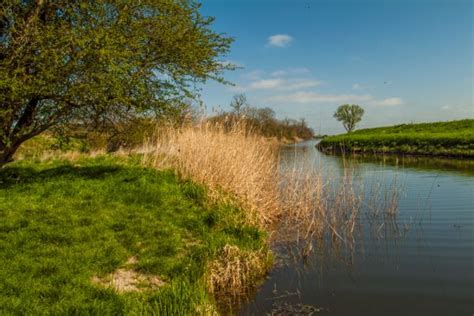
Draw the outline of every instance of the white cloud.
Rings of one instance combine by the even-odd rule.
[[[326,103],[333,104],[356,103],[363,105],[374,106],[394,106],[401,105],[405,102],[400,98],[396,97],[379,100],[369,94],[323,94],[312,92],[299,91],[294,93],[273,96],[266,99],[267,102],[290,103],[300,103],[304,104],[309,103]]]
[[[273,102],[290,103],[288,102],[305,103],[358,103],[373,100],[373,97],[370,95],[364,95],[342,94],[338,95],[328,94],[322,94],[311,92],[300,92],[284,95],[280,95],[268,98],[266,101]]]
[[[285,82],[281,79],[264,79],[256,81],[255,81],[251,83],[248,87],[249,90],[270,89],[272,89],[280,86]]]
[[[257,80],[261,78],[261,76],[265,74],[266,73],[262,70],[253,70],[255,71],[251,71],[242,75],[243,78],[246,79],[253,80]]]
[[[314,80],[298,80],[296,81],[292,81],[286,82],[284,86],[283,85],[282,90],[295,90],[314,87],[321,85],[323,83],[322,81]]]
[[[285,47],[289,45],[293,40],[294,39],[290,36],[285,34],[275,34],[277,35],[273,35],[268,38],[268,45],[276,47]]]
[[[361,90],[369,88],[365,85],[357,83],[356,83],[352,85],[352,89],[355,90]]]
[[[239,85],[232,87],[232,90],[235,91],[241,92],[259,90],[271,90],[290,91],[307,88],[315,87],[320,85],[324,82],[318,80],[310,79],[291,79],[274,78],[270,79],[261,79],[255,80],[251,82],[247,85]]]
[[[241,93],[245,92],[246,88],[240,85],[236,84],[232,86],[228,86],[227,89],[228,90],[235,93]]]
[[[468,117],[472,117],[474,114],[474,106],[470,105],[445,105],[440,107],[440,109],[444,112],[443,115],[448,115],[457,119],[467,118]]]
[[[281,77],[286,75],[289,73],[285,70],[278,70],[273,72],[270,74],[274,77]]]
[[[291,68],[278,70],[271,73],[271,76],[276,77],[281,77],[291,75],[302,75],[310,73],[310,70],[307,68],[302,68],[304,67],[300,68]]]
[[[396,106],[401,105],[404,103],[402,99],[398,97],[391,97],[393,98],[388,98],[381,100],[374,100],[369,103],[369,105],[376,106],[382,106],[380,107],[389,106]]]

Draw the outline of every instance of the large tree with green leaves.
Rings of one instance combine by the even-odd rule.
[[[168,109],[181,105],[180,100],[196,96],[196,84],[212,79],[223,82],[221,71],[234,68],[220,59],[228,52],[232,39],[211,29],[213,18],[202,16],[199,12],[200,5],[192,0],[142,0],[138,1],[120,0],[2,0],[0,6],[0,166],[11,160],[14,153],[23,142],[54,126],[67,122],[89,122],[93,124],[124,119],[132,117],[159,115]]]
[[[334,116],[337,120],[342,122],[343,125],[347,132],[352,132],[355,128],[358,122],[360,122],[364,113],[364,109],[360,106],[355,104],[349,105],[348,103],[343,105],[339,106],[334,114]]]

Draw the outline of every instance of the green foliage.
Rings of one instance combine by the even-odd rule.
[[[414,124],[405,124],[388,127],[383,127],[359,130],[349,134],[326,137],[320,142],[319,147],[325,151],[371,152],[399,153],[408,154],[419,154],[449,156],[474,157],[474,119],[467,119],[458,121]]]
[[[86,152],[91,149],[91,144],[88,139],[79,138],[46,132],[40,135],[34,137],[24,142],[15,154],[15,158],[26,159],[35,159],[40,158],[48,152],[52,151],[57,152],[65,152],[69,151]]]
[[[360,122],[364,113],[364,109],[358,105],[352,104],[353,105],[346,104],[339,106],[335,113],[334,112],[334,117],[339,121],[341,121],[343,125],[347,132],[352,132],[355,128],[358,122]]]
[[[240,209],[228,204],[210,204],[206,198],[206,189],[191,182],[180,181],[171,171],[156,171],[136,165],[131,161],[107,157],[81,160],[72,163],[59,161],[37,164],[24,160],[9,165],[0,171],[0,255],[2,262],[0,269],[0,314],[115,314],[137,314],[184,315],[199,314],[196,310],[212,304],[213,300],[206,292],[205,271],[208,261],[213,260],[225,244],[235,245],[245,250],[258,250],[265,246],[265,235],[256,228],[247,224]],[[132,255],[138,259],[135,269],[140,272],[157,275],[167,283],[159,290],[120,294],[90,282],[93,276],[105,276],[123,265]]]
[[[132,118],[158,116],[181,107],[183,98],[195,96],[195,83],[213,79],[224,82],[220,75],[224,69],[234,69],[232,65],[220,62],[219,58],[228,52],[232,39],[211,30],[213,18],[203,17],[199,12],[200,5],[192,0],[146,0],[133,2],[121,0],[83,0],[79,1],[57,0],[38,0],[34,1],[4,0],[0,8],[0,165],[8,162],[21,143],[53,126],[69,122],[84,122],[89,128],[104,125],[109,127]]]
[[[89,146],[89,149],[105,149],[109,152],[113,152],[123,148],[127,149],[137,147],[143,145],[146,139],[152,136],[156,129],[160,121],[154,119],[138,117],[116,124],[115,127],[105,131],[87,130],[80,127],[75,128],[71,130],[71,135],[76,138],[81,139]]]

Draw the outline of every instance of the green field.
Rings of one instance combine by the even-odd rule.
[[[98,158],[83,158],[74,162],[54,161],[40,163],[27,160],[14,163],[0,170],[0,255],[2,262],[0,269],[0,314],[31,315],[117,315],[132,314],[185,315],[208,314],[216,307],[215,295],[209,294],[208,269],[210,262],[219,258],[222,250],[227,245],[237,246],[243,252],[267,253],[265,234],[247,222],[242,210],[230,204],[209,201],[205,188],[188,181],[182,181],[170,171],[159,171],[143,167],[132,158],[115,158],[106,156]],[[138,290],[121,292],[106,284],[112,274],[120,269],[133,272],[137,276],[159,279],[159,284],[141,280],[137,286]],[[271,264],[268,255],[265,262]]]
[[[358,130],[348,134],[344,134],[326,137],[318,144],[318,148],[324,152],[333,153],[384,153],[439,156],[474,157],[474,119],[466,119],[457,121],[414,124],[405,124],[388,127],[383,127]]]

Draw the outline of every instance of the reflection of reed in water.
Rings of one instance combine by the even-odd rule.
[[[190,179],[206,186],[210,204],[216,200],[233,203],[243,209],[236,221],[268,231],[274,245],[293,244],[298,248],[300,256],[307,259],[319,249],[327,249],[346,258],[355,248],[357,236],[363,236],[362,221],[366,200],[363,188],[354,185],[354,168],[343,168],[344,175],[332,179],[322,176],[322,170],[307,164],[312,161],[304,155],[311,155],[311,151],[303,149],[294,156],[301,162],[290,167],[280,164],[280,149],[277,143],[249,130],[244,123],[236,123],[230,127],[204,121],[199,124],[179,127],[161,127],[153,138],[146,142],[139,152],[143,154],[143,164],[162,169],[173,168],[183,179]],[[235,296],[240,299],[240,295],[251,292],[254,278],[249,276],[260,269],[251,268],[253,264],[265,267],[269,263],[265,256],[235,255],[231,245],[224,245],[228,256],[220,256],[225,259],[209,266],[218,268],[211,269],[210,278],[211,282],[224,280],[223,285],[215,284],[214,289],[224,289],[227,296]],[[380,218],[384,221],[396,218],[396,198],[385,200],[393,202],[391,211],[387,213],[393,215],[381,217],[373,216],[374,222]],[[237,257],[246,269],[236,269],[233,259]]]
[[[398,203],[401,187],[398,183],[396,177],[388,183],[385,179],[380,180],[375,176],[369,184],[366,179],[355,176],[357,169],[353,167],[353,163],[344,166],[342,175],[338,177],[322,176],[321,167],[316,169],[308,158],[303,165],[300,158],[299,163],[292,166],[285,165],[281,169],[282,178],[281,193],[281,201],[285,215],[279,223],[278,234],[275,244],[278,249],[290,249],[290,256],[294,259],[307,261],[317,254],[321,255],[331,253],[331,257],[338,257],[351,264],[357,246],[361,251],[365,240],[378,241],[396,240],[405,236],[408,229],[407,224],[401,225],[398,220]]]

